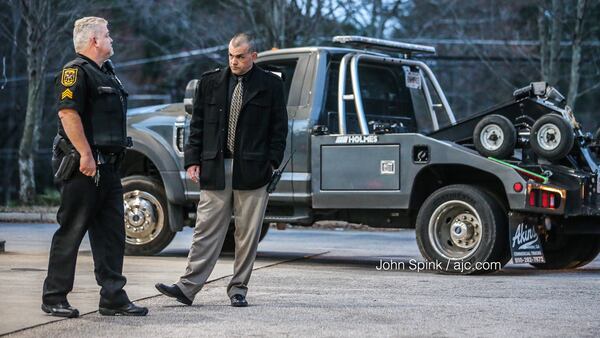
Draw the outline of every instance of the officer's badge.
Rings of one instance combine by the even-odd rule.
[[[68,88],[61,93],[61,100],[64,100],[66,98],[73,99],[73,92]]]
[[[66,87],[70,87],[76,83],[78,69],[76,68],[66,68],[62,70],[61,84]]]

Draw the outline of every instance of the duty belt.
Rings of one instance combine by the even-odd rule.
[[[101,165],[102,164],[109,164],[114,165],[118,163],[123,158],[124,152],[108,152],[100,150],[97,150],[97,164]]]

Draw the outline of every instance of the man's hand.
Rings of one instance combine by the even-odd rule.
[[[188,166],[187,173],[191,180],[197,183],[199,182],[200,172],[200,166],[198,165],[193,165],[189,167]]]
[[[96,163],[92,155],[88,154],[86,154],[81,156],[80,161],[80,165],[79,169],[84,175],[89,176],[95,176],[97,168],[96,167]]]

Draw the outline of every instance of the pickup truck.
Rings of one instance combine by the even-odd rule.
[[[435,53],[434,47],[356,36],[338,36],[333,39],[338,47],[304,47],[261,52],[255,64],[280,76],[285,83],[289,128],[285,160],[290,160],[275,191],[271,193],[262,234],[266,234],[270,222],[309,226],[318,220],[338,220],[390,228],[415,228],[418,247],[424,258],[447,273],[466,274],[487,273],[499,270],[512,258],[514,263],[530,264],[540,269],[560,269],[580,267],[592,261],[600,251],[600,207],[598,171],[598,137],[584,131],[558,90],[543,82],[534,82],[516,91],[508,102],[463,119],[457,120],[433,72],[417,55]],[[134,141],[121,166],[126,226],[126,250],[127,254],[150,255],[161,251],[184,226],[194,224],[196,205],[201,188],[187,177],[183,165],[183,148],[187,138],[197,80],[188,82],[184,102],[133,109],[128,113],[128,133]],[[230,251],[234,244],[231,232],[223,248]]]

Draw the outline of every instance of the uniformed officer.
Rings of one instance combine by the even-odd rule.
[[[127,93],[112,69],[109,57],[113,55],[112,42],[106,20],[96,17],[86,17],[75,21],[73,39],[77,57],[65,65],[56,80],[59,122],[58,132],[53,149],[53,166],[61,193],[61,203],[57,216],[59,228],[54,235],[49,257],[48,275],[44,283],[42,310],[54,316],[77,317],[80,313],[67,302],[67,294],[72,290],[78,250],[84,234],[88,232],[95,267],[94,271],[97,282],[101,287],[100,293],[99,312],[103,315],[120,315],[143,316],[147,314],[147,308],[137,306],[131,302],[123,288],[127,280],[122,274],[125,235],[124,224],[123,192],[118,171],[118,166],[128,142],[125,124]],[[73,171],[69,170],[71,161],[76,161]]]

